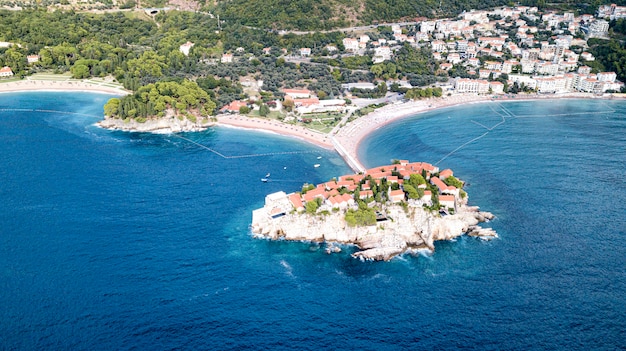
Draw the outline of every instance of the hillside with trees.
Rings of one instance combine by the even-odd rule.
[[[195,116],[207,117],[212,114],[216,104],[210,100],[210,96],[194,82],[185,80],[181,83],[173,82],[158,82],[154,84],[149,84],[140,88],[132,95],[128,95],[119,99],[117,98],[110,99],[104,106],[105,115],[115,118],[125,119],[128,118],[134,118],[140,121],[153,116],[162,117],[166,115],[169,111],[171,115],[183,116],[195,122]]]
[[[226,20],[253,27],[273,29],[321,30],[358,25],[392,22],[402,20],[414,20],[418,18],[429,18],[454,17],[463,11],[474,9],[481,9],[505,5],[510,1],[498,0],[479,1],[475,0],[466,0],[461,2],[452,0],[428,0],[422,1],[400,0],[358,0],[354,1],[340,0],[302,0],[298,1],[272,0],[230,0],[219,2],[214,11],[222,16]]]

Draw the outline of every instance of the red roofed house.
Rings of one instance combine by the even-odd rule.
[[[335,189],[339,187],[336,181],[330,181],[323,184],[327,190]]]
[[[352,180],[356,183],[358,183],[365,177],[361,174],[355,174],[353,175],[345,175],[338,178],[340,182],[341,181],[348,180]]]
[[[306,89],[282,89],[283,94],[284,93],[286,98],[294,99],[303,98],[308,98],[312,95],[310,90]]]
[[[30,64],[35,63],[39,61],[40,56],[35,54],[36,55],[28,55],[27,58],[27,62]]]
[[[312,98],[299,98],[293,99],[295,107],[307,107],[319,104],[319,100],[316,96]]]
[[[442,170],[439,174],[439,178],[443,180],[444,179],[449,178],[447,177],[453,176],[453,171],[450,169],[444,169],[446,170]]]
[[[289,195],[289,199],[292,204],[296,210],[296,211],[301,212],[304,210],[304,206],[302,202],[300,194],[296,193],[293,193]]]
[[[459,190],[455,187],[450,185],[446,185],[442,180],[437,177],[432,177],[430,181],[431,181],[431,183],[437,186],[441,194],[450,194],[456,196],[460,195],[459,194]]]
[[[13,76],[13,73],[10,67],[6,66],[4,66],[4,67],[0,69],[0,77],[9,77]]]
[[[350,205],[354,203],[354,200],[353,200],[351,195],[347,194],[342,194],[344,195],[336,195],[327,199],[327,204],[334,208],[339,208],[344,209],[348,207]]]
[[[333,189],[331,190],[327,192],[326,191],[325,197],[328,197],[326,198],[337,195],[340,193],[336,190],[338,189]]]
[[[447,190],[447,186],[448,187],[440,178],[436,177],[431,177],[430,182],[437,187],[440,193],[442,193]]]
[[[344,187],[348,188],[353,185],[354,185],[354,181],[345,180],[337,183],[337,186],[340,187]]]
[[[398,177],[396,176],[387,176],[386,178],[387,182],[392,183],[398,183]]]
[[[439,201],[440,205],[444,206],[445,208],[449,208],[456,209],[455,204],[455,197],[452,195],[440,195],[439,197]]]
[[[246,106],[247,106],[247,101],[236,100],[234,101],[233,101],[229,104],[225,106],[220,109],[221,112],[225,112],[238,113],[241,107]]]
[[[326,199],[327,196],[326,191],[324,187],[318,187],[318,188],[311,190],[310,190],[305,194],[303,195],[303,199],[307,202],[314,200],[317,197],[324,199]]]
[[[363,190],[359,192],[359,198],[363,200],[368,198],[369,197],[373,197],[373,191],[371,190]]]
[[[389,200],[394,203],[403,201],[405,198],[405,196],[404,191],[399,189],[400,190],[390,190],[389,195]]]

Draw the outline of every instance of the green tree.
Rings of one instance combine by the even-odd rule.
[[[116,98],[111,98],[104,106],[104,112],[105,116],[107,116],[112,117],[117,115],[119,111],[120,99]]]
[[[305,207],[305,209],[306,213],[311,214],[315,214],[320,206],[321,204],[321,198],[315,198],[315,200],[306,202]]]
[[[444,183],[447,185],[453,186],[459,189],[461,189],[463,186],[463,182],[453,176],[450,176],[445,179],[444,178]]]
[[[72,73],[72,77],[76,79],[80,79],[89,78],[91,74],[90,73],[89,67],[83,64],[77,64],[73,66],[70,70]]]
[[[284,109],[289,112],[292,111],[295,105],[293,100],[289,99],[285,99],[282,104]]]
[[[270,112],[269,106],[266,104],[262,104],[259,108],[259,115],[264,117],[268,115]]]

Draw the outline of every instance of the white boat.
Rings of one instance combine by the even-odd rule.
[[[317,159],[321,159],[322,157],[323,156],[318,156]]]
[[[267,173],[265,177],[265,178],[269,178],[270,177],[270,173]]]
[[[316,168],[320,167],[320,164],[315,164],[314,167]]]
[[[262,178],[261,181],[264,182],[268,182],[268,179],[266,178]]]

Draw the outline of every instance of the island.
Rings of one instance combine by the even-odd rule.
[[[266,195],[264,207],[252,211],[252,232],[255,237],[276,240],[307,241],[325,243],[327,253],[337,252],[341,250],[338,245],[353,245],[360,249],[351,256],[366,260],[389,260],[398,255],[417,252],[423,250],[434,251],[434,240],[450,240],[465,234],[488,240],[497,237],[497,233],[490,228],[479,227],[478,223],[489,221],[494,217],[492,213],[480,211],[478,207],[468,205],[468,195],[463,189],[464,183],[456,177],[451,169],[440,170],[437,166],[424,162],[410,162],[406,160],[394,160],[393,164],[372,168],[357,174],[344,175],[321,184],[305,184],[300,191],[287,194],[282,191]]]

